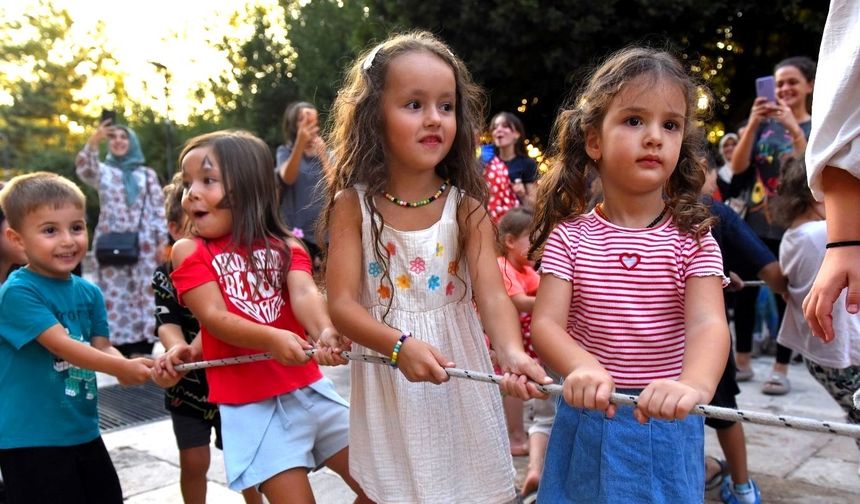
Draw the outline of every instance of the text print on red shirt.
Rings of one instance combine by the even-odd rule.
[[[284,301],[279,288],[270,284],[265,277],[269,276],[277,285],[281,285],[281,277],[283,266],[283,255],[273,252],[268,255],[265,249],[254,250],[252,256],[258,271],[265,276],[261,279],[251,271],[244,257],[234,253],[221,253],[213,256],[212,265],[218,274],[222,290],[233,305],[247,315],[262,324],[270,324],[279,318],[284,305]]]

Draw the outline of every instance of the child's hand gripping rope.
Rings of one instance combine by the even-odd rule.
[[[732,421],[737,421],[845,436],[860,439],[860,425],[829,422],[808,418],[773,414],[703,405],[699,404],[692,409],[691,414]],[[271,355],[265,353],[209,361],[205,361],[175,365],[174,370],[184,372],[196,369],[232,365],[271,359]],[[448,376],[498,384],[502,384],[503,376],[450,367],[444,369]],[[362,354],[355,354],[345,351],[341,354],[347,359],[389,366],[390,360],[385,357]],[[633,395],[614,393],[610,394],[610,402],[616,405],[637,405],[639,398]],[[534,388],[549,395],[557,396],[564,394],[562,385],[553,384],[543,385],[534,383]],[[316,350],[307,350],[307,356],[312,355]]]

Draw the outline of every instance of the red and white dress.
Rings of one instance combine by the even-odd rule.
[[[511,209],[519,206],[519,201],[510,181],[507,165],[496,155],[485,165],[483,175],[488,187],[489,193],[487,205],[487,209],[493,222],[497,224],[506,213]]]

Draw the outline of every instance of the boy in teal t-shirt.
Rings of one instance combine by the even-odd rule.
[[[122,502],[122,493],[116,473],[99,433],[95,371],[113,374],[124,384],[141,384],[148,378],[152,362],[148,359],[126,360],[109,342],[106,310],[101,292],[92,283],[71,274],[87,250],[84,196],[74,184],[56,174],[39,172],[13,178],[0,192],[0,203],[8,221],[5,238],[25,252],[28,265],[13,272],[0,289],[0,465],[6,485],[8,502]]]

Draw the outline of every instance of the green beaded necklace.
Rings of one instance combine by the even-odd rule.
[[[430,204],[441,196],[447,188],[450,182],[450,179],[446,179],[437,191],[431,196],[421,200],[410,202],[402,200],[387,192],[383,191],[383,195],[386,199],[395,204],[402,207],[415,208]]]

